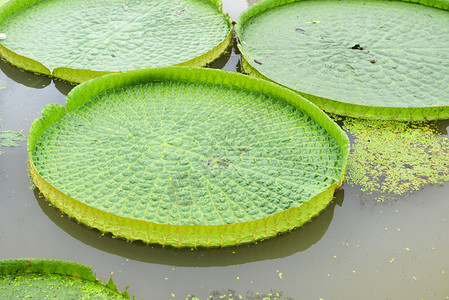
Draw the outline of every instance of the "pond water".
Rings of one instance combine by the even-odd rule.
[[[345,184],[336,192],[334,201],[317,217],[302,227],[284,235],[254,244],[218,249],[177,249],[169,247],[149,246],[139,242],[130,243],[79,224],[48,204],[31,185],[27,165],[26,141],[18,147],[2,147],[0,158],[0,259],[27,257],[37,257],[63,259],[93,266],[99,279],[109,278],[111,271],[120,291],[129,285],[129,292],[140,299],[233,299],[290,299],[449,299],[449,183],[439,186],[430,186],[390,201],[379,202],[372,196],[362,192],[360,188]],[[71,89],[71,85],[18,70],[6,63],[0,62],[0,86],[7,86],[0,90],[0,130],[22,131],[26,137],[32,121],[40,116],[41,109],[48,103],[64,104],[65,96]],[[254,1],[224,0],[224,9],[234,19]],[[240,56],[233,50],[232,54],[213,66],[236,72]],[[447,136],[447,123],[441,122],[442,129]]]

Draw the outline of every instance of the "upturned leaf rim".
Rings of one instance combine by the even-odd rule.
[[[91,282],[99,286],[101,286],[110,290],[114,293],[123,297],[123,299],[136,299],[130,296],[126,290],[122,292],[119,291],[111,276],[108,282],[103,283],[103,282],[96,278],[96,275],[93,271],[92,266],[81,264],[75,262],[57,259],[45,258],[14,258],[8,259],[0,260],[0,277],[11,276],[15,276],[27,274],[50,275],[52,274],[70,277],[74,277]]]
[[[262,74],[258,69],[258,65],[248,61],[245,57],[247,57],[247,50],[242,45],[243,28],[248,20],[255,16],[273,8],[292,3],[306,1],[304,0],[264,0],[253,5],[240,14],[235,26],[235,31],[237,39],[237,46],[242,56],[242,67],[245,73],[251,76],[271,81],[290,89],[312,102],[325,111],[329,113],[356,118],[398,121],[429,121],[447,119],[449,118],[449,106],[415,107],[390,107],[361,105],[343,102],[313,95],[296,90],[286,86]],[[384,0],[387,2],[400,1],[398,2],[414,3],[449,11],[449,0]]]
[[[116,71],[95,70],[87,69],[77,69],[66,67],[58,67],[51,70],[42,63],[34,59],[15,52],[2,45],[0,40],[0,56],[13,65],[23,70],[33,72],[36,74],[48,76],[57,79],[77,84],[87,81],[94,78],[113,73],[120,73]],[[232,43],[233,33],[233,20],[229,15],[222,12],[222,0],[203,0],[212,4],[216,9],[222,13],[228,24],[229,28],[227,36],[217,45],[208,51],[198,56],[186,61],[173,65],[176,66],[203,67],[211,63],[220,57]],[[43,0],[14,0],[6,3],[0,7],[0,25],[11,15],[24,8]]]
[[[221,247],[248,243],[272,237],[300,226],[315,216],[332,201],[334,191],[342,185],[349,153],[349,140],[345,132],[323,112],[316,106],[293,91],[267,81],[250,77],[237,73],[211,69],[184,67],[165,67],[159,68],[130,71],[118,74],[111,74],[83,83],[72,90],[67,97],[66,107],[55,104],[49,104],[42,110],[42,118],[35,120],[30,129],[27,146],[29,157],[29,166],[32,179],[39,190],[52,204],[71,217],[84,224],[104,232],[110,232],[115,236],[124,238],[131,241],[140,240],[148,244],[170,245],[176,247]],[[45,130],[67,113],[75,110],[104,90],[155,81],[166,81],[166,80],[183,82],[222,85],[232,88],[259,92],[274,98],[285,101],[306,113],[327,131],[336,141],[342,154],[342,166],[338,182],[332,184],[304,203],[268,217],[252,221],[225,225],[178,225],[160,224],[118,216],[87,205],[65,194],[54,187],[41,176],[37,170],[33,161],[32,155],[34,147]]]

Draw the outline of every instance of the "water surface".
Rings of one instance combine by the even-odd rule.
[[[189,299],[194,296],[200,299],[236,299],[240,295],[245,299],[263,299],[264,296],[281,299],[442,299],[449,297],[449,258],[449,183],[439,186],[430,186],[412,194],[407,194],[394,201],[377,202],[374,197],[346,184],[336,192],[334,202],[316,218],[299,229],[259,243],[221,249],[175,249],[170,247],[148,246],[139,242],[130,243],[87,227],[69,218],[40,197],[37,190],[30,189],[30,179],[28,175],[26,143],[22,143],[18,148],[2,148],[0,159],[0,259],[27,257],[37,257],[63,259],[93,266],[99,279],[108,278],[111,272],[120,289],[130,286],[129,291],[140,299]],[[65,96],[71,89],[71,85],[18,70],[3,61],[0,65],[0,85],[7,85],[0,92],[0,130],[22,131],[27,136],[32,120],[41,116],[40,111],[48,103],[64,104]],[[224,8],[235,21],[241,11],[249,7],[245,0],[224,0]],[[215,65],[235,72],[240,57],[233,51],[227,61]],[[442,132],[447,135],[447,122],[440,122]]]

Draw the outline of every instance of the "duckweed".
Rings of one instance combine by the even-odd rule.
[[[343,128],[354,137],[350,156],[348,162],[348,167],[345,179],[351,185],[358,185],[363,192],[395,195],[401,195],[415,191],[431,184],[436,185],[449,180],[449,138],[440,134],[436,123],[417,123],[382,121],[363,120],[348,118],[343,120]]]

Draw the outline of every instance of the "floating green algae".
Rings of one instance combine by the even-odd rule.
[[[245,293],[241,294],[231,289],[223,289],[221,290],[216,290],[212,291],[207,299],[212,300],[238,300],[242,299],[249,300],[293,300],[293,298],[286,296],[284,296],[282,291],[272,290],[269,292],[264,293],[260,292],[248,291]],[[185,298],[185,300],[200,300],[196,296],[188,294]],[[176,298],[176,294],[171,294],[172,298]],[[178,299],[184,299],[183,297]]]
[[[439,184],[449,180],[449,138],[440,135],[436,123],[412,123],[364,120],[348,118],[343,121],[343,129],[353,135],[355,139],[352,145],[351,154],[348,161],[348,167],[346,177],[347,182],[352,185],[359,185],[364,192],[397,195],[401,195],[418,190],[429,184]]]

